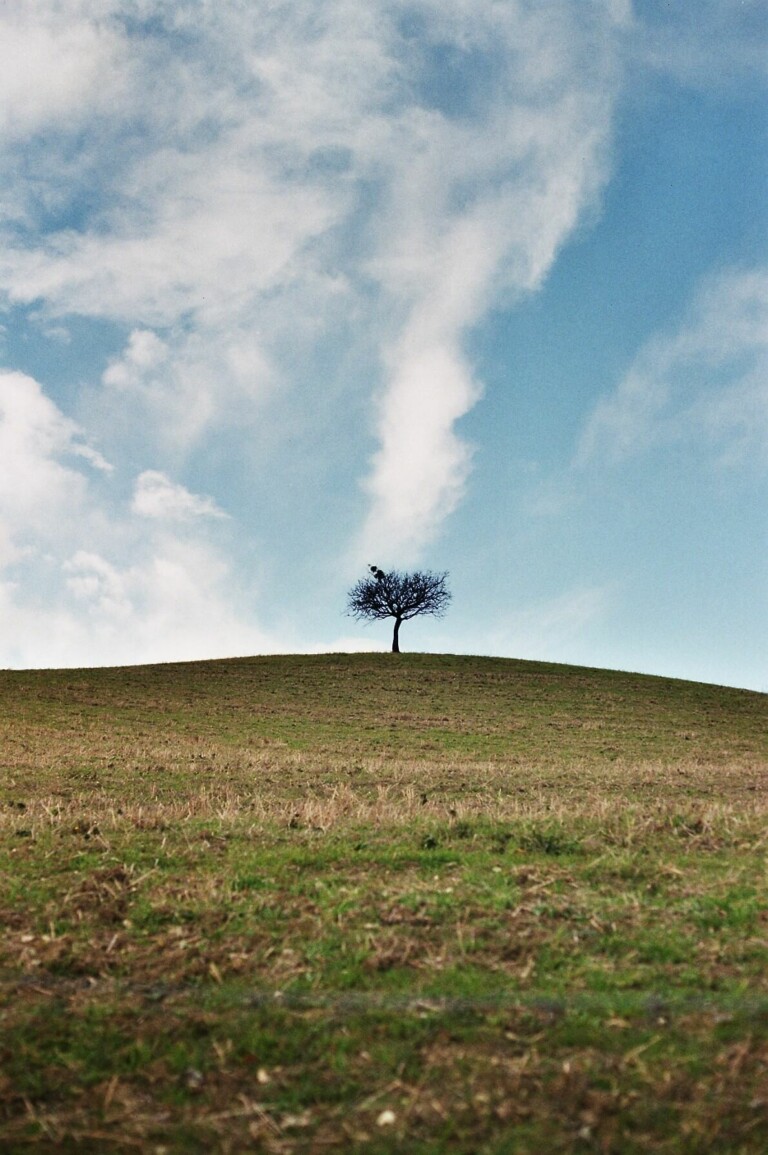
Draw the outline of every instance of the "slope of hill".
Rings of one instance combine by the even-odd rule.
[[[768,696],[743,691],[614,672],[486,658],[382,654],[260,658],[122,669],[0,672],[0,1029],[0,1137],[4,1150],[320,1151],[327,1150],[494,1152],[762,1152],[768,1147],[768,919],[765,900],[768,758]]]
[[[768,757],[768,695],[668,679],[550,664],[458,656],[363,654],[273,657],[109,669],[18,672],[0,671],[1,724],[9,752],[26,746],[59,763],[94,764],[121,749],[154,742],[173,744],[173,759],[201,742],[225,752],[233,764],[233,752],[322,753],[330,757],[413,758],[430,765],[483,762],[508,769],[518,761],[552,769],[574,767],[599,772],[615,761],[636,766],[656,762],[724,768]]]

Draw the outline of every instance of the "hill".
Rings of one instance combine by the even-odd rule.
[[[517,760],[557,771],[579,765],[586,772],[602,773],[614,762],[637,767],[657,762],[722,770],[768,757],[768,695],[669,679],[552,664],[460,656],[361,654],[272,657],[108,669],[17,672],[0,671],[1,732],[7,752],[26,748],[29,757],[5,762],[19,774],[43,761],[104,768],[117,756],[153,743],[171,745],[170,760],[177,764],[202,743],[237,770],[237,755],[281,758],[302,752],[331,758],[414,759],[430,767],[486,763],[508,772]]]
[[[0,671],[0,978],[2,982],[0,1136],[6,1150],[318,1151],[327,1148],[384,1151],[720,1151],[763,1152],[768,1144],[768,925],[765,884],[768,697],[750,692],[638,675],[491,658],[380,654],[273,657],[102,670]]]

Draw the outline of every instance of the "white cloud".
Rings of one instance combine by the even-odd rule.
[[[81,665],[85,654],[89,665],[113,665],[232,656],[275,651],[280,648],[269,635],[232,606],[228,566],[212,547],[203,542],[169,536],[154,544],[133,562],[117,564],[95,552],[79,550],[50,575],[60,580],[41,606],[13,582],[0,582],[0,621],[3,631],[3,662],[25,668]]]
[[[44,0],[25,0],[24,4],[4,4],[0,13],[0,135],[17,141],[52,123],[71,124],[72,118],[92,113],[94,103],[106,103],[114,93],[125,62],[121,57],[121,41],[104,21],[98,19],[98,6],[70,2],[53,4]],[[106,16],[114,5],[100,3],[101,15]]]
[[[136,482],[132,506],[134,512],[144,517],[165,520],[184,521],[200,517],[224,518],[228,516],[211,498],[199,496],[188,491],[184,486],[173,482],[161,471],[147,470],[140,474]]]
[[[211,499],[193,494],[158,471],[146,471],[137,478],[132,507],[124,508],[101,489],[106,462],[81,442],[81,430],[46,395],[37,381],[20,373],[0,372],[0,613],[1,663],[19,666],[111,664],[220,656],[275,650],[278,644],[254,622],[252,607],[232,594],[237,582],[223,551],[205,538],[205,521],[226,516]],[[81,471],[73,466],[84,457],[94,469]],[[182,533],[173,531],[178,522],[185,522]]]
[[[65,583],[68,590],[81,600],[95,607],[108,618],[125,621],[130,614],[130,605],[126,590],[125,580],[116,567],[97,554],[79,550],[63,564],[63,570],[66,575]]]
[[[66,460],[81,458],[102,471],[110,469],[99,453],[84,443],[82,431],[47,398],[39,384],[32,378],[19,372],[0,370],[0,521],[6,543],[19,534],[33,540],[44,527],[56,528],[69,509],[80,505],[85,496],[86,478]]]
[[[445,344],[437,342],[405,355],[393,374],[388,391],[382,401],[379,434],[382,446],[374,458],[372,475],[366,486],[374,501],[356,551],[361,558],[381,554],[410,561],[417,558],[434,535],[436,527],[460,502],[471,464],[470,450],[454,432],[454,423],[470,409],[479,392],[462,355]]]
[[[231,423],[247,426],[255,413],[271,395],[274,382],[273,370],[266,358],[259,335],[247,327],[234,323],[223,329],[202,327],[191,332],[181,327],[170,332],[164,339],[150,329],[133,330],[122,354],[112,359],[102,377],[103,392],[93,398],[93,411],[101,415],[99,423],[107,437],[116,413],[123,412],[131,423],[149,420],[153,437],[162,449],[184,452],[195,446],[213,426]]]
[[[567,3],[543,12],[514,5],[482,11],[457,5],[441,9],[434,40],[450,33],[464,52],[493,37],[502,62],[478,117],[459,121],[433,111],[414,110],[399,123],[403,165],[391,184],[378,257],[370,269],[406,313],[400,328],[385,344],[386,387],[380,405],[378,432],[381,444],[366,486],[374,501],[358,547],[359,556],[368,555],[374,545],[410,560],[418,556],[462,497],[472,455],[456,431],[457,421],[471,409],[483,392],[461,351],[465,335],[499,294],[519,295],[539,287],[562,243],[595,200],[605,176],[616,60],[611,44],[616,14],[595,4],[583,26],[573,19],[574,11]],[[598,62],[586,67],[586,56],[599,43]]]
[[[103,376],[104,383],[118,390],[133,388],[142,385],[146,373],[157,372],[168,360],[169,352],[167,344],[158,337],[156,333],[146,329],[138,329],[131,332],[126,348],[122,357],[111,362]]]
[[[676,332],[655,336],[642,348],[615,392],[600,400],[584,428],[577,454],[577,464],[622,461],[660,445],[688,445],[707,452],[723,465],[768,465],[768,269],[727,271],[710,279],[699,292],[683,325]]]
[[[381,443],[365,486],[372,502],[360,549],[374,538],[407,556],[418,554],[462,496],[472,457],[456,426],[482,393],[463,351],[464,336],[498,294],[535,290],[605,178],[612,103],[617,87],[617,35],[628,24],[628,7],[617,0],[560,0],[541,9],[516,0],[418,0],[412,4],[329,0],[318,13],[293,0],[258,9],[229,0],[215,6],[112,0],[35,0],[28,14],[5,19],[42,94],[29,129],[46,131],[48,146],[31,153],[30,180],[13,184],[22,232],[10,230],[0,248],[0,286],[13,302],[43,301],[49,315],[72,313],[120,320],[133,330],[126,349],[105,371],[103,402],[94,401],[92,423],[106,431],[144,420],[158,440],[190,452],[216,423],[246,427],[304,348],[311,364],[313,342],[353,299],[368,346],[380,355],[377,435]],[[24,114],[23,93],[8,81],[9,117]],[[67,32],[61,60],[47,50],[65,21]],[[16,148],[16,137],[7,126],[5,147]],[[81,132],[90,106],[92,134]]]
[[[80,630],[88,634],[89,647],[96,647],[99,662],[112,664],[235,655],[274,649],[265,633],[236,613],[226,592],[228,565],[205,541],[166,536],[152,543],[150,550],[134,562],[118,566],[97,555],[79,551],[64,567],[68,575],[67,586],[85,606],[85,614],[72,615]]]
[[[74,443],[71,450],[74,455],[82,458],[88,462],[93,468],[105,473],[112,473],[115,467],[100,453],[92,447],[86,444]]]

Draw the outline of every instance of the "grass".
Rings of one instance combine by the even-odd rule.
[[[768,700],[764,695],[676,681],[537,663],[427,655],[268,658],[110,670],[0,672],[0,1147],[8,1152],[302,1152],[615,1153],[761,1153],[768,1149],[768,801]]]

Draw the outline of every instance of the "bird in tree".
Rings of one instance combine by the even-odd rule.
[[[382,620],[390,617],[394,619],[392,652],[399,653],[399,631],[402,623],[420,615],[444,616],[452,596],[447,586],[447,573],[437,573],[430,571],[408,573],[397,571],[385,572],[372,564],[369,568],[372,576],[360,579],[348,593],[347,612],[357,620]]]

